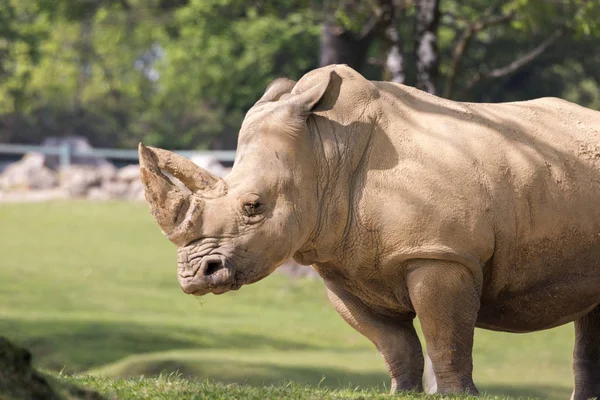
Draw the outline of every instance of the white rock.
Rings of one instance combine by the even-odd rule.
[[[117,169],[114,165],[110,163],[105,163],[107,164],[102,164],[101,166],[97,167],[102,182],[109,182],[113,181],[118,178],[117,173],[118,173]]]
[[[126,198],[129,190],[129,184],[125,182],[121,181],[116,181],[112,182],[105,182],[100,188],[100,190],[104,191],[110,199],[117,199]]]
[[[125,198],[128,200],[133,201],[145,201],[144,192],[144,188],[142,183],[140,179],[135,181],[131,182]]]
[[[220,163],[218,159],[209,155],[194,155],[189,158],[193,162],[197,165],[220,177],[224,177],[227,173],[227,169]]]
[[[98,167],[85,166],[71,165],[62,169],[61,169],[59,173],[60,187],[66,190],[71,195],[69,196],[78,197],[85,196],[92,187],[99,187],[103,180],[103,176]]]
[[[116,177],[119,181],[130,182],[136,181],[140,180],[140,169],[139,165],[134,165],[132,164],[119,169],[116,175]]]
[[[44,166],[44,155],[39,153],[28,153],[20,160],[7,166],[0,178],[0,187],[5,190],[13,190],[17,189],[30,190],[37,190],[50,189],[56,187],[58,183],[56,173]]]
[[[99,187],[94,187],[90,188],[87,194],[87,198],[88,200],[97,201],[107,201],[112,199],[109,193]]]

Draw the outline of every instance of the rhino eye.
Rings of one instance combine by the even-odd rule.
[[[252,202],[248,202],[244,203],[244,209],[245,213],[249,216],[252,216],[257,214],[261,211],[260,210],[262,204],[256,201]]]

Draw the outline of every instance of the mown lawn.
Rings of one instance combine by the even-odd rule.
[[[174,389],[159,391],[168,398],[192,398],[190,392],[205,393],[200,398],[283,398],[369,398],[387,391],[388,380],[384,365],[372,345],[343,322],[328,303],[321,282],[308,280],[292,280],[280,273],[231,294],[198,298],[184,295],[177,284],[175,272],[175,249],[161,234],[144,204],[116,203],[61,202],[40,204],[0,204],[0,334],[31,349],[38,366],[49,371],[62,372],[62,379],[86,383],[106,393],[119,393],[118,398],[133,398],[119,391],[119,387],[139,386],[139,398],[144,398],[144,385],[164,384]],[[477,330],[475,352],[475,379],[480,389],[493,396],[568,398],[571,388],[572,326],[523,336]],[[176,372],[180,377],[169,380],[139,379],[140,374],[149,377]],[[315,389],[304,397],[293,397],[308,390],[306,384]]]

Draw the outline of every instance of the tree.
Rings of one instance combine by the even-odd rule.
[[[45,135],[86,135],[93,145],[133,147],[138,141],[169,148],[235,148],[238,129],[244,115],[272,79],[281,76],[297,79],[320,64],[348,63],[368,78],[409,84],[456,100],[493,102],[519,100],[543,96],[560,96],[590,107],[600,108],[600,54],[597,50],[600,33],[600,0],[474,0],[467,2],[452,0],[294,0],[249,2],[241,0],[0,0],[0,141],[39,143]]]
[[[29,78],[21,86],[21,107],[15,114],[4,114],[2,134],[6,139],[22,142],[39,142],[45,136],[82,135],[88,137],[93,144],[101,146],[132,145],[140,138],[135,127],[139,114],[148,108],[155,91],[155,84],[144,62],[162,32],[152,29],[154,0],[139,0],[135,9],[128,3],[118,0],[83,2],[75,0],[25,0],[18,3],[21,7],[35,11],[35,20],[42,20],[52,27],[38,46],[39,62],[35,63],[20,58],[18,73]],[[3,90],[18,82],[14,77],[4,85]],[[10,109],[3,107],[5,113]]]
[[[416,87],[435,95],[436,91],[439,59],[437,41],[437,33],[440,16],[439,5],[439,0],[419,0],[416,4],[415,50],[416,68]]]
[[[405,4],[403,0],[381,0],[368,2],[357,0],[342,0],[338,2],[326,3],[320,43],[320,66],[335,64],[346,64],[357,70],[363,70],[368,59],[367,55],[372,44],[377,37],[383,40],[387,55],[385,65],[391,74],[390,79],[401,84],[404,80],[404,61],[402,51],[402,43],[396,27],[397,21],[397,15],[403,11]]]
[[[507,77],[534,61],[560,40],[580,40],[584,37],[599,37],[600,3],[596,0],[571,0],[564,2],[555,2],[548,0],[511,0],[490,2],[478,0],[468,2],[429,0],[398,1],[390,2],[380,0],[367,2],[358,7],[357,3],[341,0],[335,3],[335,24],[329,21],[324,22],[323,39],[328,44],[325,55],[333,54],[337,57],[322,57],[321,66],[332,62],[363,66],[352,57],[369,53],[370,46],[388,49],[384,60],[384,51],[371,57],[371,63],[385,67],[391,79],[397,82],[407,82],[431,93],[436,93],[440,84],[439,77],[446,81],[442,94],[446,97],[468,98],[473,90],[481,81]],[[411,42],[402,39],[402,33],[406,36],[411,34],[405,27],[409,25],[414,26],[413,56],[409,57],[406,46],[400,46]],[[514,47],[501,57],[492,54],[508,39]],[[332,31],[328,26],[334,26],[339,37],[344,40],[329,40]],[[354,45],[358,46],[355,54],[343,48]],[[414,76],[406,78],[405,71],[414,71]],[[382,12],[388,4],[392,7],[392,11]],[[500,58],[503,62],[498,66],[492,64]],[[438,50],[440,39],[443,43],[440,55]],[[523,50],[519,44],[526,44],[529,49]],[[390,21],[395,21],[398,25],[390,27]]]
[[[468,52],[471,41],[486,40],[486,47],[494,46],[492,39],[497,38],[515,37],[515,45],[518,35],[535,42],[526,49],[520,49],[516,46],[499,66],[492,66],[481,59],[479,68],[464,81],[460,96],[464,97],[477,84],[483,80],[507,77],[534,61],[560,40],[567,38],[576,39],[584,35],[599,37],[598,22],[600,15],[597,0],[578,0],[565,3],[551,3],[546,0],[522,0],[503,3],[499,1],[494,2],[476,17],[467,23],[462,34],[455,44],[444,96],[450,98],[455,96],[456,76],[462,72],[462,62]]]
[[[0,0],[0,84],[4,89],[0,94],[0,107],[6,110],[12,111],[20,109],[23,104],[23,91],[30,78],[26,71],[19,68],[19,63],[36,64],[40,59],[40,44],[46,38],[49,27],[44,20],[35,14],[36,9],[35,4],[26,3],[15,0]]]
[[[168,49],[167,56],[160,67],[161,77],[164,83],[159,96],[174,102],[181,108],[197,107],[200,98],[206,107],[215,110],[225,116],[221,121],[218,145],[229,148],[236,147],[237,133],[245,112],[256,100],[270,81],[280,76],[298,78],[304,73],[316,67],[319,24],[316,13],[310,6],[310,2],[301,0],[275,1],[264,1],[255,6],[240,0],[192,0],[187,6],[178,10],[175,17],[179,28],[177,36],[164,44]]]

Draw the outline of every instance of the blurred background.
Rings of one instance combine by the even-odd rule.
[[[152,145],[182,149],[235,149],[237,132],[245,112],[257,99],[271,80],[282,75],[294,79],[321,65],[345,62],[371,79],[400,81],[451,99],[492,102],[519,100],[545,96],[559,96],[588,107],[600,108],[599,0],[476,0],[465,2],[450,0],[311,0],[254,1],[232,0],[1,0],[0,11],[0,142],[40,144],[45,137],[76,135],[87,137],[92,146],[130,148],[142,140]]]
[[[401,82],[450,99],[478,102],[504,102],[554,95],[593,109],[600,109],[600,0],[329,0],[244,1],[240,0],[0,0],[0,334],[31,349],[38,366],[49,371],[126,377],[178,371],[187,377],[257,385],[292,381],[335,388],[356,386],[383,389],[389,383],[383,362],[371,344],[343,322],[327,302],[322,284],[309,268],[289,264],[279,273],[236,293],[197,299],[182,294],[176,280],[175,248],[161,236],[144,203],[135,148],[138,142],[177,150],[218,175],[226,174],[233,160],[239,126],[246,112],[273,78],[284,76],[297,80],[309,70],[333,63],[347,63],[370,79]],[[572,328],[568,327],[524,336],[477,331],[475,354],[475,380],[483,391],[519,396],[566,397],[571,393]]]

